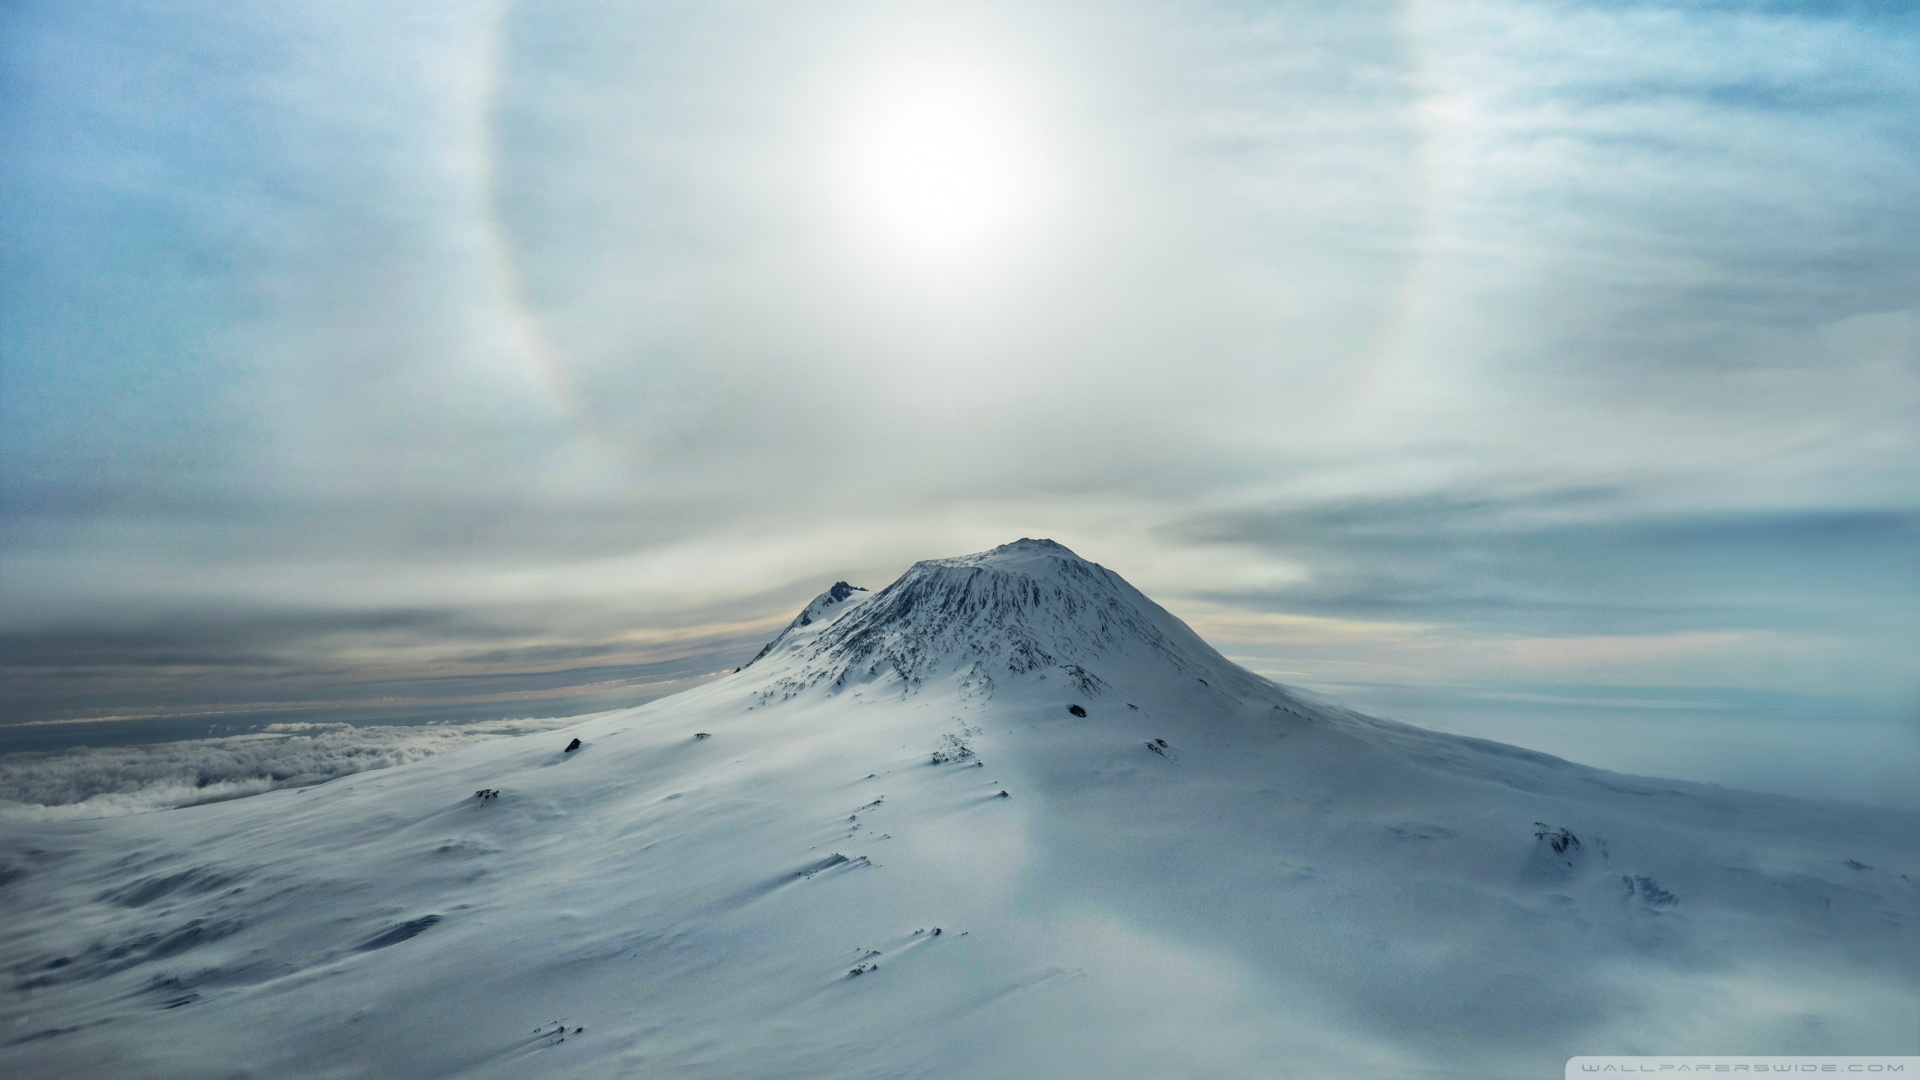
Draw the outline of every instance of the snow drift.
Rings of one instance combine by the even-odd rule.
[[[0,840],[0,955],[11,977],[0,1011],[0,1073],[80,1076],[602,1076],[775,1077],[1546,1076],[1574,1053],[1913,1053],[1920,1044],[1920,815],[1610,774],[1540,754],[1365,717],[1242,671],[1113,573],[1049,542],[1025,540],[975,556],[922,563],[877,593],[835,585],[734,676],[642,708],[310,788],[136,817],[19,826]]]

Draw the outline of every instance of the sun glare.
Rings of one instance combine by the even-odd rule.
[[[966,71],[927,68],[876,81],[853,111],[839,156],[838,187],[854,219],[896,241],[920,252],[945,253],[967,248],[1027,225],[1039,206],[1042,187],[1037,146],[1011,94],[992,80]]]

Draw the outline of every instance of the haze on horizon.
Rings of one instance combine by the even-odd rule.
[[[1242,664],[1373,711],[1635,771],[1920,807],[1920,14],[1875,3],[1118,3],[536,4],[67,5],[27,0],[0,12],[0,724],[249,717],[532,715],[624,705],[738,663],[834,579],[879,587],[912,562],[1047,535],[1116,570]]]

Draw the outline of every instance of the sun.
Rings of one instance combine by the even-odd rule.
[[[932,254],[958,252],[1018,231],[1038,214],[1045,188],[1044,156],[1013,88],[985,74],[944,64],[899,69],[867,85],[850,110],[836,157],[836,188],[852,219],[910,250]]]

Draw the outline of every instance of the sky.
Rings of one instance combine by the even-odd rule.
[[[1920,10],[1901,2],[1522,3],[1518,0],[920,3],[66,3],[13,0],[0,15],[0,749],[188,737],[248,724],[561,715],[647,700],[737,663],[833,580],[881,586],[912,562],[1044,535],[1116,570],[1255,671],[1380,713],[1636,771],[1920,808]]]

